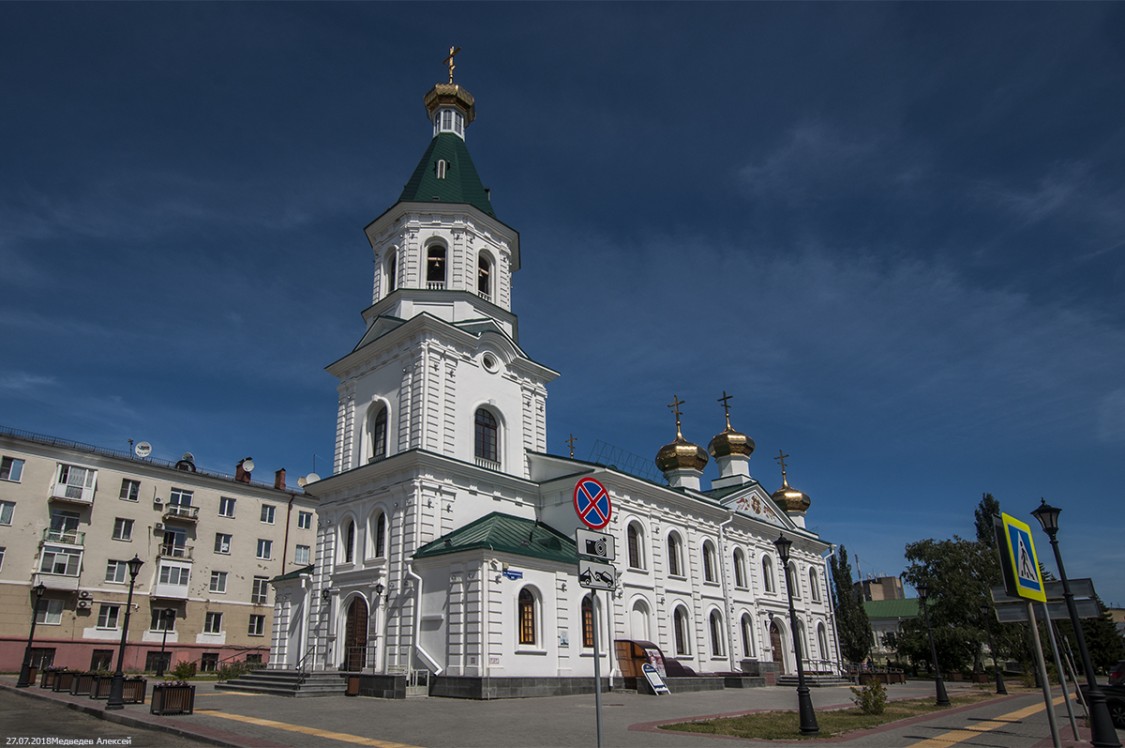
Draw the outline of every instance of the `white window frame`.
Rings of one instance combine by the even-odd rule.
[[[120,541],[131,541],[134,524],[134,520],[130,518],[115,517],[112,539]]]
[[[209,592],[219,594],[225,594],[227,591],[228,572],[224,571],[212,570],[209,586]]]
[[[128,576],[128,565],[126,561],[112,559],[107,562],[106,572],[104,582],[111,584],[125,584]]]
[[[270,539],[265,539],[259,538],[257,542],[256,554],[256,558],[264,560],[272,560],[272,547],[273,541]]]
[[[265,614],[251,614],[249,617],[248,629],[247,636],[264,636],[265,624]]]
[[[25,459],[7,456],[3,456],[0,460],[0,480],[17,483],[21,482],[23,469],[25,465]]]
[[[40,573],[76,577],[80,574],[82,556],[83,552],[79,549],[51,544],[45,544],[41,553],[38,569]],[[57,571],[58,566],[57,561],[61,557],[67,557],[65,565],[61,571]],[[52,557],[48,569],[48,556]]]
[[[10,526],[12,523],[14,511],[16,505],[15,502],[0,500],[0,525]]]
[[[168,501],[169,504],[183,507],[191,507],[195,491],[173,487],[170,491]]]
[[[223,631],[222,626],[223,616],[222,612],[209,611],[205,613],[205,619],[203,632],[209,634],[219,634]]]
[[[62,599],[46,599],[45,604],[40,603],[36,613],[36,620],[38,624],[47,625],[61,625],[64,602]]]
[[[295,563],[303,565],[307,565],[311,563],[311,546],[307,545],[298,544],[295,549],[294,560]]]
[[[159,571],[158,583],[163,585],[188,586],[190,579],[190,569],[182,566],[167,564],[161,564]]]
[[[128,478],[123,478],[119,496],[121,500],[136,502],[139,500],[140,488],[140,481]]]
[[[269,587],[269,578],[264,576],[254,576],[252,582],[252,590],[250,600],[251,604],[261,604],[263,605],[268,603]]]
[[[313,513],[308,511],[298,511],[298,529],[312,529],[312,521]]]
[[[261,506],[260,519],[261,523],[271,525],[275,523],[276,506],[272,504],[264,504]]]
[[[6,546],[0,546],[0,571],[2,571],[3,567],[4,560],[6,552]]]
[[[116,603],[102,603],[99,607],[98,617],[96,623],[96,628],[102,630],[115,630],[119,629],[121,605]]]
[[[87,501],[92,501],[96,485],[97,470],[67,463],[59,463],[56,473],[56,480],[53,493],[56,497]]]
[[[236,499],[232,497],[228,497],[220,496],[218,515],[222,517],[235,518]]]
[[[232,535],[228,533],[216,533],[215,536],[214,553],[224,555],[231,555]]]

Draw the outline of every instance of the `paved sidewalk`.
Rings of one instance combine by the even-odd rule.
[[[486,701],[429,698],[394,701],[361,697],[288,698],[216,690],[211,682],[197,684],[195,715],[151,716],[148,705],[128,705],[121,711],[104,712],[104,702],[32,688],[17,691],[30,699],[46,699],[94,714],[123,725],[163,730],[204,743],[242,747],[363,745],[378,748],[522,748],[527,746],[569,748],[597,745],[593,695]],[[681,694],[659,697],[620,692],[603,693],[603,744],[608,748],[704,747],[734,743],[766,745],[762,742],[663,731],[658,724],[762,710],[796,710],[796,695],[792,688],[770,687]],[[793,742],[805,746],[821,744],[865,746],[955,745],[1013,748],[1051,744],[1040,691],[1014,691],[1013,695],[840,737]],[[812,688],[813,703],[818,711],[851,706],[849,688]],[[892,699],[932,697],[932,683],[918,682],[888,688]],[[1063,705],[1056,707],[1064,745],[1073,745]],[[15,690],[13,678],[0,679],[0,688]],[[950,683],[950,696],[972,686]],[[769,746],[791,745],[774,741]]]

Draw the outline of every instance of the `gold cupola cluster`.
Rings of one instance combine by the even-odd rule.
[[[667,474],[685,470],[702,472],[708,461],[708,453],[701,447],[689,442],[683,437],[681,427],[681,413],[679,406],[686,403],[674,395],[673,401],[669,406],[675,414],[676,426],[676,438],[671,442],[661,447],[657,454],[655,462],[662,473]]]

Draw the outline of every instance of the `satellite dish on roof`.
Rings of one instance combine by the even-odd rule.
[[[310,472],[307,476],[305,476],[306,485],[319,481],[321,479],[319,475],[314,472]]]
[[[304,488],[307,483],[306,477],[302,476],[297,479],[297,483],[299,487]]]
[[[253,461],[251,458],[247,458],[242,461],[242,468],[247,472],[252,472],[255,466]]]
[[[182,456],[181,460],[194,463],[194,455],[190,452],[185,452]]]
[[[152,445],[146,441],[142,441],[137,443],[134,449],[134,453],[139,458],[144,459],[150,456],[152,452]]]

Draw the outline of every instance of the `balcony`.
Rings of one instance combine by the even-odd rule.
[[[160,548],[160,557],[165,558],[177,559],[191,561],[193,547],[180,545],[168,544],[162,544]]]
[[[52,487],[49,497],[52,500],[68,502],[84,506],[88,506],[92,505],[94,497],[94,491],[92,487],[87,487],[62,483],[55,483]]]
[[[169,504],[164,507],[163,518],[166,521],[180,521],[194,523],[198,521],[198,516],[199,508],[194,506],[186,505]]]
[[[44,529],[42,533],[42,538],[43,542],[63,544],[79,547],[84,546],[85,532],[68,529]]]
[[[184,600],[188,598],[188,585],[191,573],[191,564],[180,561],[170,561],[162,558],[159,563],[156,581],[152,591],[152,596],[165,599]]]

